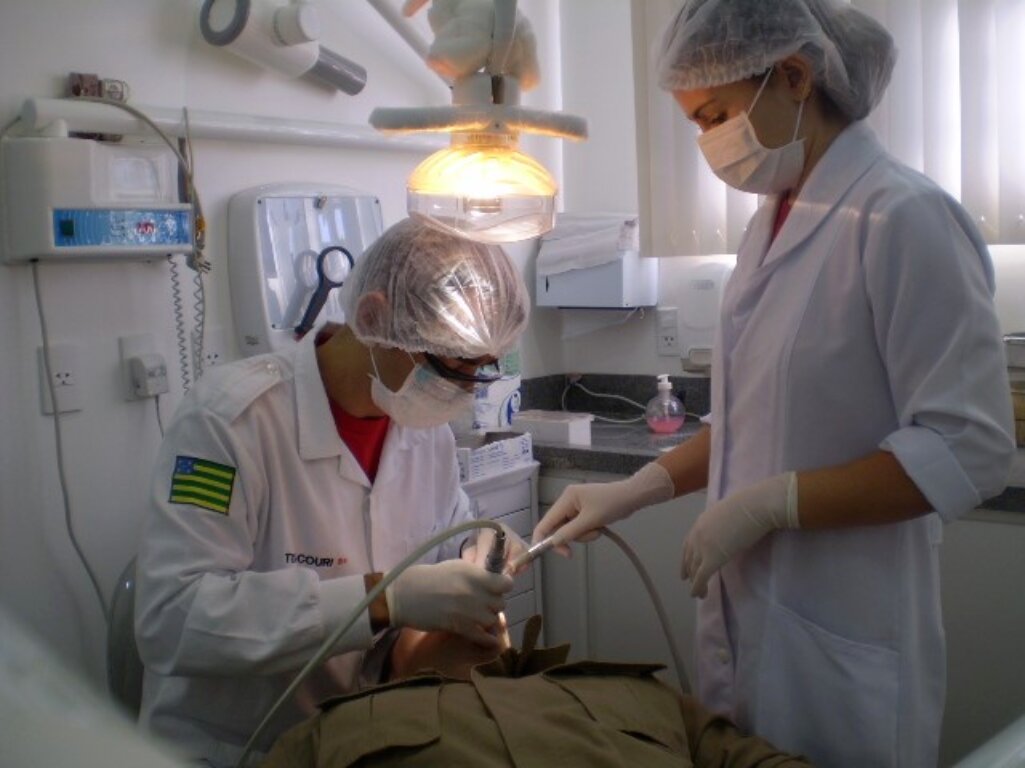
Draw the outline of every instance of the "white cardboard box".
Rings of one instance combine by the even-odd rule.
[[[540,442],[566,443],[574,445],[591,445],[591,423],[594,418],[592,414],[559,411],[525,410],[512,415],[512,424],[515,429],[529,433]]]
[[[471,435],[458,438],[456,442],[460,478],[460,482],[471,481],[483,477],[504,472],[519,466],[529,465],[533,460],[531,435],[518,432],[487,432],[482,435]]]

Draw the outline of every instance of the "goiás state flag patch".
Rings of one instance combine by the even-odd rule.
[[[177,456],[172,477],[169,502],[173,503],[193,505],[222,514],[227,514],[232,495],[236,469],[230,466],[189,456]]]

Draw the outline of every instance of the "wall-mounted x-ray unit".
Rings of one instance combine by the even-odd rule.
[[[318,257],[327,252],[320,260],[322,270],[335,282],[344,281],[350,267],[345,252],[358,261],[367,247],[384,232],[380,207],[377,197],[345,187],[319,184],[282,184],[257,187],[235,194],[228,204],[228,265],[232,308],[239,350],[246,356],[280,349],[295,343],[295,329],[299,325],[319,283]],[[317,325],[327,321],[345,322],[339,299],[340,289],[331,290],[316,320]]]

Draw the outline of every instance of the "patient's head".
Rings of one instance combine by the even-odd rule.
[[[464,637],[446,632],[426,632],[407,628],[402,630],[391,651],[391,680],[403,679],[419,671],[432,670],[452,678],[463,680],[470,680],[470,671],[474,666],[494,660],[500,654],[497,649],[480,647]]]

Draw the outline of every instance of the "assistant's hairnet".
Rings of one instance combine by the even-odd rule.
[[[529,299],[519,271],[501,248],[451,235],[415,219],[406,219],[389,228],[361,257],[342,288],[342,305],[348,325],[361,341],[447,357],[501,356],[515,345],[528,320]],[[377,293],[384,299],[359,303],[362,297]]]
[[[811,62],[818,87],[852,120],[864,119],[879,101],[889,81],[896,58],[896,50],[891,35],[873,18],[837,0],[686,0],[664,35],[657,65],[659,86],[667,90],[694,90],[738,81],[763,73],[775,63],[792,54],[801,53]]]

